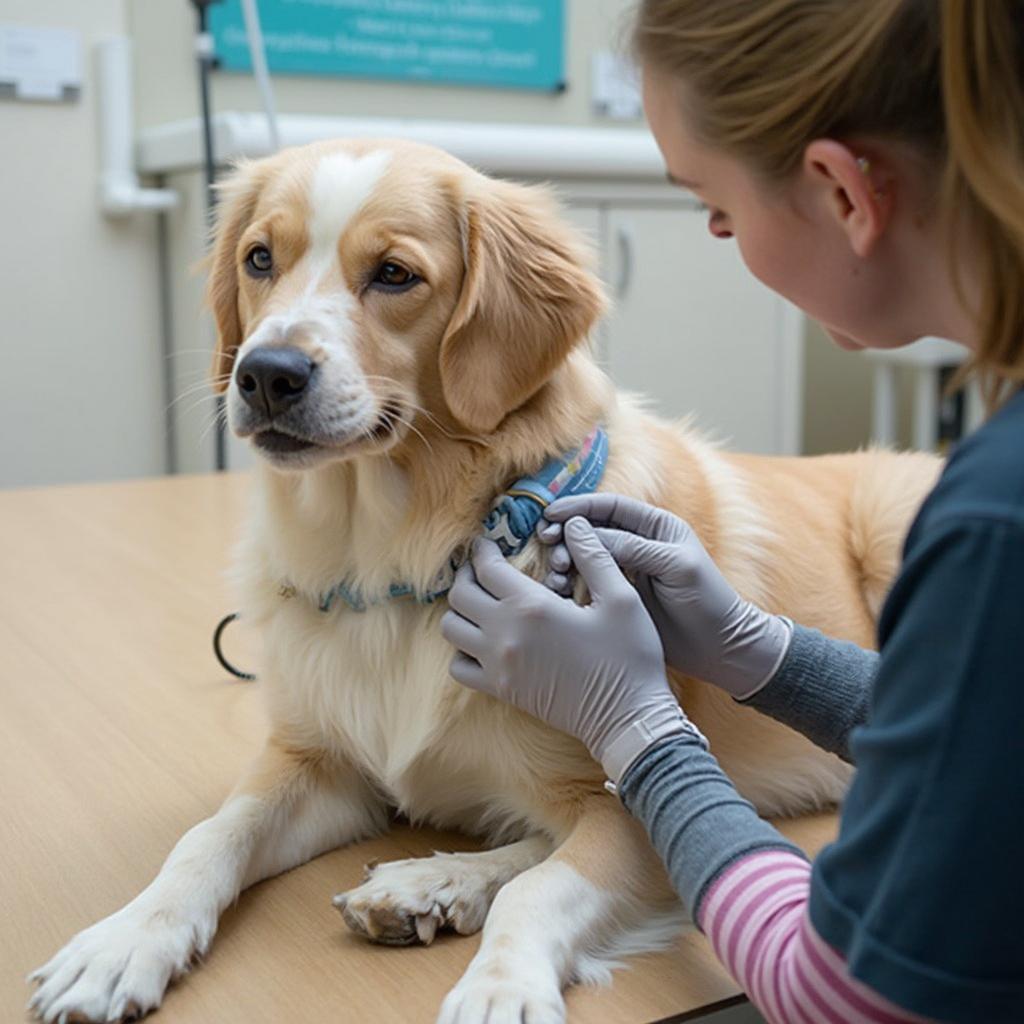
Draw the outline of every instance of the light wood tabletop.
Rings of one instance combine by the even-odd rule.
[[[231,607],[223,575],[249,486],[244,475],[209,476],[0,492],[0,855],[0,1021],[26,1020],[27,972],[49,958],[72,934],[122,906],[149,882],[182,832],[215,810],[259,745],[264,729],[259,684],[238,682],[217,665],[211,650],[212,627]],[[171,988],[156,1019],[183,1024],[316,1020],[428,1024],[478,947],[478,937],[441,936],[430,947],[375,946],[349,932],[330,902],[331,895],[359,883],[364,862],[427,854],[434,849],[475,849],[467,837],[399,827],[385,837],[333,852],[247,891],[225,915],[205,965]],[[626,1024],[696,1018],[739,993],[703,938],[691,930],[670,951],[632,959],[610,988],[576,988],[567,995],[570,1022]],[[834,835],[833,815],[786,823],[783,830],[812,853]],[[239,625],[225,643],[238,663],[251,663],[254,642]]]

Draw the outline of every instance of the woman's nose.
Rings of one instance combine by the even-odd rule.
[[[722,222],[719,215],[713,214],[709,217],[708,225],[710,233],[717,239],[728,239],[733,237],[733,232],[726,226]]]

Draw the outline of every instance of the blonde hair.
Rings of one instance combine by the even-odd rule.
[[[770,180],[783,180],[798,168],[806,146],[817,137],[871,136],[911,144],[934,168],[942,215],[951,227],[967,226],[980,243],[982,294],[978,310],[979,341],[967,370],[978,373],[990,408],[1024,378],[1024,3],[1019,0],[641,0],[632,41],[639,60],[684,81],[695,131],[706,143],[733,153]]]

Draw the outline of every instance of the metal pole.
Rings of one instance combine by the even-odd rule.
[[[165,426],[165,466],[167,474],[176,474],[178,470],[174,401],[175,397],[173,354],[173,329],[172,296],[167,213],[161,212],[157,219],[158,270],[161,317],[160,329],[161,337],[162,372],[164,390]]]
[[[216,61],[213,49],[213,41],[208,31],[208,6],[221,0],[191,0],[197,14],[196,52],[198,68],[204,150],[204,163],[207,227],[210,232],[213,226],[216,203],[215,190],[216,168],[210,95],[210,77]],[[226,449],[226,439],[224,427],[224,396],[218,396],[217,401],[215,432],[215,469],[221,472],[227,468]]]

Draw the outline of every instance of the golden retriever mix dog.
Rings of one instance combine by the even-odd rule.
[[[271,725],[265,748],[220,809],[181,838],[154,881],[126,907],[82,932],[37,973],[33,1008],[43,1020],[115,1021],[156,1008],[167,985],[210,946],[220,914],[245,887],[385,828],[394,808],[416,821],[482,836],[492,849],[380,865],[361,886],[334,899],[349,927],[380,943],[430,942],[439,928],[484,932],[478,954],[439,1011],[444,1024],[564,1020],[563,987],[574,980],[604,978],[615,955],[653,948],[679,927],[681,913],[642,829],[603,787],[602,772],[578,742],[449,678],[452,650],[439,633],[445,600],[432,600],[449,564],[463,556],[497,494],[553,457],[573,452],[599,423],[611,449],[601,487],[663,506],[688,520],[741,594],[795,620],[868,646],[909,520],[938,470],[933,458],[877,452],[818,458],[767,458],[723,453],[683,425],[661,421],[615,390],[591,358],[586,341],[605,304],[585,249],[544,191],[489,179],[440,151],[395,140],[315,144],[240,167],[224,185],[208,290],[219,331],[215,382],[226,391],[230,424],[262,457],[236,568],[243,614],[262,631],[266,649],[260,670]],[[801,813],[839,800],[849,768],[793,732],[707,686],[678,677],[680,699],[741,791],[765,814]],[[538,578],[546,570],[544,550],[531,541],[515,563]]]

